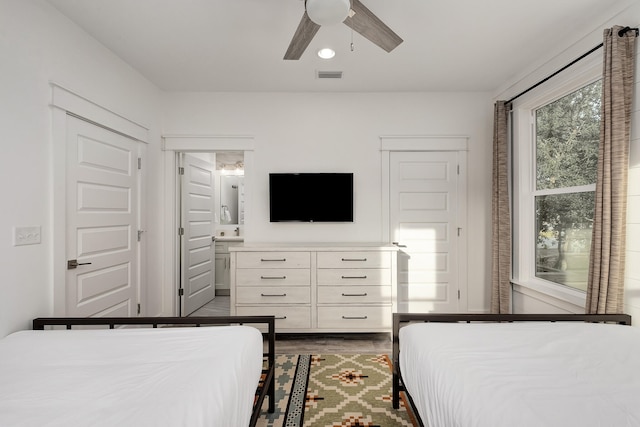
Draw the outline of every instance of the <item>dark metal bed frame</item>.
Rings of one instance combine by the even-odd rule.
[[[411,397],[405,389],[399,365],[399,332],[401,327],[412,322],[448,322],[452,323],[491,322],[521,322],[525,321],[548,322],[596,322],[615,323],[623,325],[631,325],[631,316],[626,314],[505,314],[455,314],[433,313],[393,313],[393,336],[392,351],[393,373],[393,389],[392,404],[394,409],[399,409],[400,392],[404,392],[414,414],[420,425],[424,426]]]
[[[68,329],[72,329],[72,326],[107,326],[111,329],[122,326],[149,326],[153,328],[179,326],[200,326],[257,324],[269,326],[265,335],[268,345],[267,352],[262,355],[266,362],[263,368],[260,384],[257,390],[250,423],[250,427],[255,427],[262,407],[265,396],[269,396],[268,412],[272,414],[275,410],[275,316],[227,316],[225,317],[137,317],[133,318],[125,317],[81,318],[37,318],[33,320],[33,330],[44,330],[46,326],[64,326]]]

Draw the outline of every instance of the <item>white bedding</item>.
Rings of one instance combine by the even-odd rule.
[[[112,426],[178,426],[239,427],[249,425],[254,396],[262,369],[263,340],[259,330],[246,326],[222,326],[220,327],[98,330],[27,331],[14,333],[0,340],[0,426]]]
[[[412,397],[424,423],[431,427],[546,427],[590,426],[607,427],[640,426],[640,329],[628,326],[605,324],[528,322],[524,323],[476,324],[455,324],[439,323],[411,324],[400,329],[400,368],[406,389]]]

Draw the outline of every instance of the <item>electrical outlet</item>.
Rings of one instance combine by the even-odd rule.
[[[14,227],[14,246],[26,245],[37,244],[41,243],[41,226],[28,226],[26,227]]]

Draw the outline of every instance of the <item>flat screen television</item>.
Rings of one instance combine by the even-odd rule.
[[[353,173],[269,173],[270,222],[353,222]]]

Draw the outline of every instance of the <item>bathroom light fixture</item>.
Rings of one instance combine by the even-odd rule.
[[[350,10],[350,0],[306,0],[306,11],[311,21],[319,25],[328,25],[341,23],[348,17]]]
[[[234,163],[218,163],[216,169],[219,170],[220,174],[225,175],[244,175],[244,161],[238,161]]]
[[[334,57],[335,56],[335,52],[333,49],[329,48],[323,48],[318,51],[318,56],[323,59],[330,59]]]

